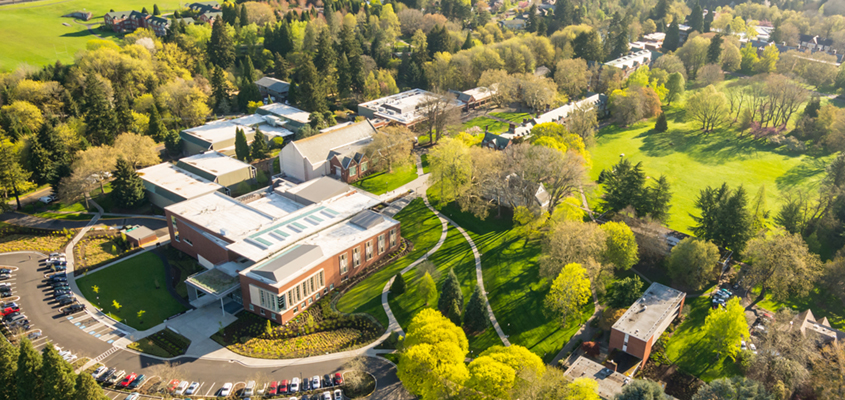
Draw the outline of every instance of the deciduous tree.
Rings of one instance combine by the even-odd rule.
[[[703,328],[705,339],[712,351],[720,356],[727,356],[734,360],[739,348],[739,341],[746,340],[751,337],[745,317],[745,310],[738,297],[732,297],[726,304],[724,309],[719,307],[711,309],[707,317]]]
[[[437,299],[437,290],[436,285],[433,279],[430,274],[426,272],[420,280],[417,286],[417,292],[424,302],[427,307]]]
[[[720,256],[718,249],[715,245],[707,241],[692,237],[689,237],[684,239],[672,248],[669,258],[669,272],[673,279],[677,281],[682,282],[690,287],[694,290],[699,290],[714,277],[715,268]]]
[[[581,59],[570,59],[568,60],[562,60],[557,63],[555,72],[554,79],[557,84],[559,89],[566,94],[569,98],[573,99],[580,95],[588,87],[591,77],[591,73],[588,68],[585,60]]]
[[[469,372],[464,360],[468,350],[468,342],[463,331],[435,310],[423,309],[413,318],[406,331],[405,348],[400,355],[399,367],[397,373],[404,386],[412,393],[425,400],[435,400],[458,390],[469,378]],[[426,275],[430,281],[430,275]]]
[[[155,142],[149,137],[129,132],[131,133],[124,133],[117,137],[113,147],[115,154],[123,157],[133,169],[141,168],[157,164],[161,162],[156,146]]]
[[[365,151],[374,169],[383,169],[390,173],[394,172],[394,168],[404,166],[409,164],[411,160],[411,151],[413,147],[413,134],[409,129],[399,126],[391,126],[378,131],[373,137],[372,142],[366,147]]]
[[[637,263],[639,259],[637,242],[633,233],[628,225],[623,222],[615,222],[611,221],[601,225],[600,227],[605,233],[607,246],[603,256],[605,263],[612,265],[619,269],[626,270],[630,268]]]
[[[587,271],[579,264],[571,263],[564,266],[557,277],[552,284],[550,291],[546,297],[544,302],[546,307],[555,314],[561,317],[561,324],[565,327],[567,323],[567,319],[570,315],[578,313],[580,309],[590,298],[590,282],[587,275]]]
[[[691,119],[699,123],[702,131],[709,132],[722,126],[727,120],[729,108],[727,99],[724,94],[718,91],[713,85],[709,85],[696,93],[688,99],[686,104],[687,114]]]
[[[624,386],[621,393],[616,395],[615,400],[668,400],[671,398],[664,393],[661,385],[654,381],[643,379],[636,379]]]
[[[556,225],[548,238],[544,241],[540,259],[540,268],[541,276],[551,280],[561,273],[562,266],[574,263],[586,265],[590,259],[595,260],[599,259],[606,251],[607,246],[606,233],[595,224],[578,221],[565,221]],[[597,275],[590,275],[591,281],[595,282],[597,279]]]
[[[748,258],[750,265],[745,273],[746,284],[751,287],[762,286],[764,290],[771,290],[773,298],[782,300],[792,296],[806,296],[813,287],[816,280],[821,274],[822,266],[818,255],[811,253],[800,234],[791,234],[781,229],[778,229],[760,237],[755,238],[748,243]]]

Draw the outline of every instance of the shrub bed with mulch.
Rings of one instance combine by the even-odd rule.
[[[131,344],[127,347],[129,348],[138,351],[166,358],[179,356],[185,354],[192,341],[168,329],[165,329]]]
[[[3,224],[0,230],[0,253],[4,252],[23,251],[36,251],[44,253],[48,253],[63,250],[78,230],[71,230],[55,231],[33,228],[20,227],[12,225]]]
[[[343,315],[332,310],[330,306],[330,297],[326,296],[286,324],[279,326],[266,319],[245,311],[240,314],[238,320],[211,337],[216,341],[236,353],[251,357],[277,359],[300,358],[355,349],[365,346],[380,336],[382,327],[367,317]]]

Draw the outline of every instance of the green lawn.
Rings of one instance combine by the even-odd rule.
[[[139,330],[149,329],[167,318],[186,309],[172,297],[166,288],[166,274],[163,263],[155,254],[147,252],[126,260],[107,268],[77,279],[77,283],[85,298],[94,305],[98,305],[97,295],[99,298],[99,304],[105,312],[117,320]],[[136,313],[141,310],[146,311],[141,323]],[[121,307],[117,311],[112,302],[117,301]],[[99,294],[94,293],[92,286],[99,287]]]
[[[721,377],[728,377],[741,374],[737,365],[733,360],[725,357],[716,361],[715,356],[707,347],[704,338],[703,326],[711,304],[710,297],[688,298],[685,303],[688,313],[686,320],[677,328],[667,343],[666,352],[667,357],[678,365],[682,370],[708,382]]]
[[[532,115],[526,112],[496,112],[494,113],[489,113],[489,115],[502,119],[510,121],[519,124],[523,122],[523,119],[531,119]]]
[[[845,329],[845,306],[841,300],[822,287],[815,287],[807,297],[791,297],[783,301],[777,301],[772,299],[771,292],[767,293],[765,299],[756,304],[757,306],[776,313],[779,308],[787,307],[798,313],[811,309],[815,317],[819,319],[826,317],[829,321],[832,327],[839,329]],[[759,292],[759,287],[753,293],[752,299],[756,299]]]
[[[422,199],[416,199],[394,217],[401,222],[401,233],[403,237],[414,243],[414,248],[409,254],[374,273],[344,294],[337,304],[339,310],[348,313],[367,313],[375,317],[386,327],[388,323],[387,316],[381,303],[381,293],[385,284],[391,277],[423,255],[435,245],[440,238],[442,230],[439,220],[431,211],[426,208]]]
[[[428,158],[428,154],[424,154],[420,156],[421,160],[421,164],[423,169],[423,173],[426,174],[426,173],[430,173],[430,167]]]
[[[491,118],[482,116],[483,117],[477,117],[468,121],[461,126],[461,131],[465,131],[473,127],[479,127],[483,131],[487,128],[490,132],[497,133],[503,133],[507,131],[509,127],[508,124]]]
[[[485,289],[497,320],[511,343],[524,346],[548,362],[559,352],[577,330],[579,325],[593,313],[594,307],[591,302],[583,307],[581,316],[572,316],[565,327],[561,326],[560,320],[546,314],[543,300],[549,289],[549,282],[539,276],[540,241],[534,238],[526,243],[523,236],[513,230],[511,215],[504,212],[501,218],[496,218],[495,209],[486,220],[480,220],[469,214],[461,212],[455,203],[440,207],[435,190],[429,189],[428,196],[433,205],[455,221],[469,233],[482,255],[482,264]],[[471,348],[477,351],[501,342],[492,329],[488,329],[481,337],[471,339]]]
[[[90,33],[85,26],[70,18],[61,17],[71,12],[84,10],[93,12],[93,18],[85,24],[102,24],[103,15],[111,9],[120,11],[135,9],[139,11],[146,6],[151,12],[153,3],[139,0],[119,0],[107,2],[92,0],[47,0],[34,3],[26,3],[0,6],[0,37],[5,39],[0,41],[0,70],[14,70],[21,63],[27,63],[34,66],[42,66],[59,60],[66,64],[73,63],[75,54],[80,50],[85,49],[88,41],[97,38]],[[180,3],[173,0],[161,0],[156,2],[164,12],[178,8]],[[97,33],[112,40],[117,40],[113,33]]]
[[[47,212],[43,212],[34,214],[35,216],[43,218],[65,220],[72,220],[77,221],[90,220],[93,218],[93,214],[70,214]]]
[[[766,186],[768,209],[775,214],[781,205],[781,193],[793,188],[813,188],[822,176],[830,157],[815,157],[791,153],[783,146],[768,145],[748,138],[740,139],[735,129],[726,129],[703,135],[692,122],[684,122],[684,109],[673,106],[665,110],[669,121],[669,130],[663,134],[652,131],[654,120],[645,121],[626,128],[611,125],[598,132],[596,140],[597,144],[591,151],[593,164],[591,178],[595,180],[603,169],[608,169],[618,162],[621,154],[634,163],[641,162],[647,176],[655,178],[665,173],[669,180],[673,194],[669,228],[689,233],[689,227],[694,223],[689,213],[698,214],[693,204],[700,191],[707,186],[718,186],[725,182],[734,187],[743,185],[748,193],[749,203],[762,184]],[[598,208],[599,189],[592,194],[591,204]]]
[[[396,189],[412,181],[417,178],[416,167],[413,163],[409,163],[408,165],[394,168],[394,172],[390,173],[385,171],[371,174],[353,183],[352,185],[377,195],[380,195]]]

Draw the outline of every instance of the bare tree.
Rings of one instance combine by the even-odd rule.
[[[553,214],[558,204],[575,191],[583,181],[586,172],[582,158],[578,154],[571,151],[564,153],[557,150],[543,146],[535,146],[525,143],[508,147],[505,151],[505,157],[504,164],[507,171],[505,178],[504,198],[511,208],[524,206],[530,209],[537,207],[536,198],[541,184],[550,197],[548,208],[548,213]]]
[[[424,118],[422,125],[429,133],[431,143],[435,143],[439,141],[448,126],[454,125],[460,122],[460,108],[457,104],[454,95],[443,93],[434,93],[420,104],[420,108]]]
[[[379,131],[374,135],[371,143],[366,147],[365,152],[370,160],[375,163],[374,167],[382,169],[386,167],[388,172],[393,172],[395,166],[403,166],[409,163],[411,159],[411,152],[413,145],[413,135],[411,131],[405,127],[395,126],[390,126]]]
[[[459,191],[457,199],[462,211],[471,213],[479,219],[485,219],[496,201],[502,187],[503,153],[495,150],[475,146],[469,148],[469,157],[471,161],[471,166],[466,186]]]
[[[585,223],[578,221],[566,221],[556,225],[554,229],[543,244],[543,250],[540,260],[540,275],[553,280],[557,276],[564,265],[571,263],[579,263],[585,265],[600,258],[606,249],[606,234],[595,223]],[[597,281],[601,268],[596,269],[591,265],[592,271],[587,270],[592,282]]]

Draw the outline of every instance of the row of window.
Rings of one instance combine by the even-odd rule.
[[[358,166],[352,164],[349,168],[349,174],[347,175],[351,176],[349,177],[357,175],[357,170]],[[365,161],[360,164],[361,173],[365,173],[368,169],[368,163],[369,162]]]
[[[273,308],[273,303],[267,299],[267,303],[265,303],[264,290],[259,288],[261,295],[261,308],[259,308],[259,314],[262,316],[266,316],[267,312],[265,311],[270,311],[270,317],[273,321],[277,320],[277,313],[282,314],[285,310],[282,305],[287,296],[283,295],[278,297],[278,302],[279,308]],[[321,295],[320,291],[318,290],[313,293],[313,296],[307,297],[304,302],[292,307],[293,314],[296,315],[300,310],[304,310],[309,306],[320,299]],[[334,285],[330,284],[328,288],[322,288],[322,295],[326,295],[329,291],[334,289]],[[249,311],[255,311],[255,307],[254,304],[249,304]],[[322,277],[322,270],[319,275]],[[265,308],[265,304],[269,305]]]
[[[341,276],[348,273],[347,253],[343,253],[339,255],[339,263]],[[359,267],[361,263],[359,246],[352,249],[352,254],[353,268]],[[372,240],[365,242],[365,255],[366,261],[370,261],[374,257]],[[385,234],[380,234],[377,239],[378,245],[378,254],[380,255],[385,252]],[[396,229],[394,228],[389,231],[390,248],[396,246]]]

